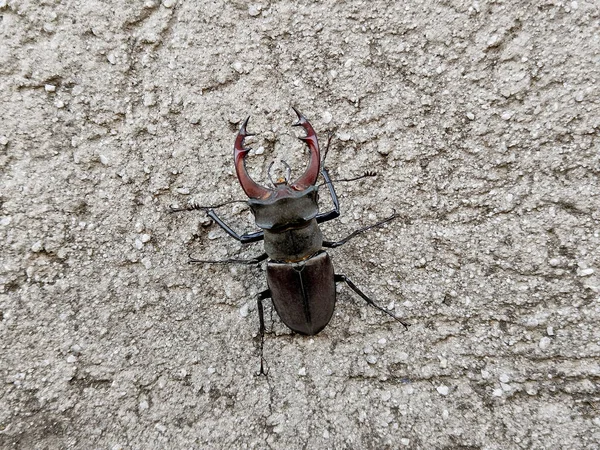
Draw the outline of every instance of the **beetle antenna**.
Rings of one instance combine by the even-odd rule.
[[[330,182],[350,182],[359,180],[365,178],[370,177],[374,177],[378,174],[377,173],[373,171],[368,171],[366,172],[360,176],[359,176],[352,178],[343,179],[338,179],[330,180]],[[320,187],[327,184],[327,182],[326,182],[319,184],[318,187]]]
[[[271,183],[274,187],[276,187],[276,183],[273,180],[271,174],[271,170],[275,162],[276,161],[272,161],[269,166],[267,171],[268,177]]]
[[[328,138],[327,142],[323,155],[321,163],[321,167],[324,168],[324,163],[330,147],[330,144],[334,135],[333,131],[328,133]]]
[[[291,173],[291,168],[285,160],[281,160],[282,164],[286,167],[286,171],[285,176],[286,184],[289,184]]]
[[[195,202],[191,202],[191,203],[183,207],[178,208],[171,205],[169,212],[172,213],[187,211],[199,210],[206,211],[210,209],[214,209],[222,207],[230,204],[239,203],[246,203],[246,200],[233,200],[225,202],[220,204],[208,206],[199,205],[199,204]]]

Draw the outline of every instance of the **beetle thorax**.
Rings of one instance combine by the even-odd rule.
[[[262,229],[276,232],[280,232],[288,229],[302,227],[306,226],[308,222],[315,218],[318,213],[318,188],[313,186],[301,191],[296,191],[292,189],[286,184],[282,184],[277,187],[267,199],[250,199],[248,203],[255,217],[256,225]]]

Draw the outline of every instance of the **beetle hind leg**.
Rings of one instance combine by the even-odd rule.
[[[261,375],[268,376],[268,370],[265,369],[266,362],[263,355],[264,343],[265,331],[264,314],[264,310],[262,301],[266,298],[271,298],[271,293],[270,289],[267,289],[257,294],[257,308],[259,316],[259,323],[260,345],[260,370],[257,375]]]
[[[370,305],[383,312],[399,322],[408,330],[409,324],[405,322],[384,308],[378,305],[358,288],[346,275],[340,274],[334,274],[334,280],[336,283],[341,282],[345,282],[350,288]]]

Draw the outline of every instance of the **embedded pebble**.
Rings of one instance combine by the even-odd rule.
[[[46,84],[44,87],[45,91],[48,92],[55,92],[56,90],[56,86],[51,84]]]
[[[553,340],[549,337],[545,336],[541,338],[538,345],[539,345],[539,348],[543,350],[547,349],[550,345],[552,341]]]
[[[473,121],[475,119],[475,115],[471,112],[467,112],[467,114],[466,115],[469,120]]]
[[[300,376],[306,376],[306,369],[305,367],[301,367],[303,368],[299,369],[298,374]]]
[[[140,410],[147,410],[149,408],[149,404],[148,401],[144,400],[142,400],[139,404],[138,406]]]
[[[255,152],[256,155],[260,155],[263,154],[265,150],[263,146],[261,146],[257,148]]]
[[[323,438],[325,439],[329,439],[330,435],[328,430],[324,430],[323,434]]]
[[[262,8],[262,7],[263,6],[254,4],[249,6],[248,11],[249,15],[253,17],[259,16]]]
[[[136,238],[134,242],[134,244],[135,248],[139,250],[143,248],[143,242],[138,238]]]
[[[494,389],[494,392],[493,390],[492,395],[496,397],[500,397],[502,396],[504,392],[501,388],[496,388],[498,389]]]
[[[385,346],[386,342],[387,344],[387,340],[386,338],[382,338],[378,340],[378,344],[382,345],[380,346]]]
[[[67,362],[71,364],[77,362],[77,358],[78,359],[75,355],[69,355],[66,360]]]
[[[439,394],[445,396],[449,394],[449,387],[444,385],[441,385],[436,388],[436,389]]]
[[[107,157],[104,155],[99,155],[99,161],[104,165],[108,165],[109,161]]]
[[[410,439],[407,438],[404,438],[400,439],[400,441],[401,445],[405,446],[409,446],[410,444]]]
[[[155,94],[150,92],[151,93],[145,93],[143,97],[143,102],[144,106],[148,107],[156,105],[156,98]]]
[[[584,268],[586,269],[581,269],[578,271],[578,275],[582,277],[589,276],[593,274],[594,273],[594,269],[592,268]]]
[[[246,317],[249,315],[249,306],[248,304],[244,304],[240,309],[239,312],[241,317],[245,318]]]
[[[490,377],[490,373],[489,372],[485,370],[481,370],[481,375],[482,379],[488,379]]]
[[[240,74],[244,72],[243,65],[241,61],[235,61],[232,65],[231,67],[238,73],[240,73]]]
[[[384,391],[381,395],[381,397],[382,401],[386,402],[390,400],[392,396],[391,392],[389,391]]]
[[[37,253],[43,250],[43,245],[42,241],[37,241],[32,245],[31,250],[36,253]]]
[[[333,118],[331,113],[327,111],[325,111],[322,115],[322,119],[325,124],[328,124],[332,121],[332,117]]]
[[[340,133],[339,132],[338,137],[341,141],[349,141],[351,139],[351,135],[348,133]]]
[[[149,242],[151,239],[151,235],[147,234],[142,234],[140,237],[141,242],[144,243]]]
[[[510,378],[508,374],[501,374],[499,378],[499,381],[502,383],[508,383],[510,380]]]
[[[176,0],[163,0],[163,2],[162,3],[165,8],[171,8],[176,4]]]
[[[547,329],[547,335],[550,336],[554,336],[554,334],[555,334],[552,326],[548,326]]]
[[[4,135],[0,135],[0,145],[5,146],[6,146],[8,142],[8,138]]]
[[[511,111],[506,111],[501,114],[501,118],[506,121],[510,120],[513,115],[513,112]]]
[[[378,357],[374,354],[369,354],[366,359],[367,363],[373,365],[377,363],[378,359]]]
[[[182,195],[188,195],[190,194],[190,190],[187,188],[178,188],[177,187],[176,192]]]
[[[208,238],[210,240],[214,240],[218,238],[219,234],[219,232],[215,230],[210,232],[209,231]]]
[[[548,261],[549,265],[553,267],[556,267],[560,265],[560,259],[556,258],[553,258]]]

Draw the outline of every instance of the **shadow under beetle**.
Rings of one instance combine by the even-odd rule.
[[[335,248],[367,230],[378,227],[396,218],[395,214],[380,222],[357,230],[340,241],[324,241],[318,224],[337,218],[340,214],[339,202],[331,179],[321,160],[320,150],[315,131],[309,122],[300,112],[293,108],[299,119],[293,126],[302,126],[306,132],[306,136],[298,138],[307,144],[310,151],[310,162],[305,172],[297,179],[290,183],[290,167],[284,162],[287,170],[284,177],[272,181],[269,166],[269,177],[274,187],[270,188],[259,185],[249,175],[245,166],[245,159],[250,149],[244,146],[245,137],[252,136],[247,130],[249,116],[243,123],[236,138],[234,148],[234,161],[237,177],[243,190],[249,198],[247,202],[261,231],[239,235],[215,213],[214,208],[193,204],[181,209],[172,209],[172,211],[192,210],[203,210],[229,235],[243,244],[264,240],[264,253],[250,260],[232,259],[217,261],[190,258],[190,262],[203,263],[231,263],[254,264],[268,259],[266,271],[268,288],[258,294],[257,299],[260,327],[261,374],[265,373],[263,369],[263,351],[265,330],[263,300],[269,297],[283,323],[295,332],[305,335],[315,335],[325,328],[333,315],[336,298],[335,284],[342,281],[369,304],[395,319],[407,328],[408,324],[377,304],[366,295],[344,274],[335,274],[330,257],[322,248]],[[317,181],[319,174],[323,176],[333,203],[333,209],[319,214]]]

